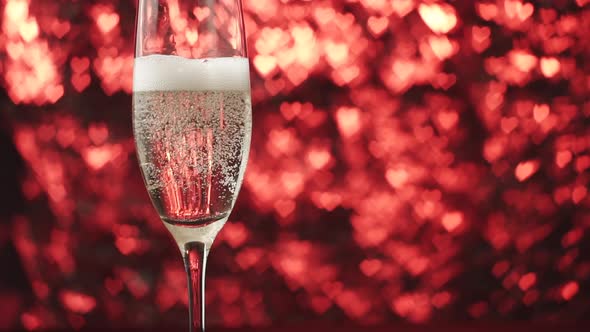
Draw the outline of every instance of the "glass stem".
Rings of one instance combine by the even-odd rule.
[[[188,281],[189,303],[189,332],[205,332],[205,275],[207,255],[209,250],[205,244],[201,242],[193,241],[195,242],[187,242],[184,246],[183,258]]]

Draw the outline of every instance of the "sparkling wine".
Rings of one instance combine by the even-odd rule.
[[[175,225],[198,226],[205,225],[227,217],[231,211],[241,184],[249,150],[251,127],[251,107],[247,61],[242,58],[221,58],[205,60],[190,60],[172,56],[150,56],[136,59],[133,102],[134,132],[142,173],[153,204],[164,221]]]

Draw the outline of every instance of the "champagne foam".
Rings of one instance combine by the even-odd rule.
[[[250,91],[249,66],[248,59],[241,57],[228,57],[197,59],[191,59],[170,55],[150,55],[136,58],[134,62],[134,71],[133,90],[137,92],[144,91],[219,91],[223,90],[244,91]]]

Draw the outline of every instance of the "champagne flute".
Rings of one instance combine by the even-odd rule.
[[[249,68],[246,50],[241,0],[139,0],[136,30],[136,56],[134,64],[133,107],[134,137],[143,178],[153,204],[181,251],[188,279],[190,331],[204,331],[205,322],[204,307],[205,272],[207,256],[214,239],[228,218],[241,186],[249,151],[251,132],[251,106]]]

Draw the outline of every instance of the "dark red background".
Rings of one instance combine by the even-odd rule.
[[[210,326],[283,326],[308,322],[373,325],[475,321],[478,325],[507,320],[572,323],[589,315],[590,139],[590,66],[590,8],[587,1],[445,1],[393,0],[308,1],[244,0],[250,54],[254,120],[252,151],[243,189],[231,219],[218,238],[209,261],[207,305]],[[1,123],[0,222],[0,329],[166,327],[184,328],[187,323],[185,278],[179,254],[149,202],[139,174],[131,132],[131,89],[135,1],[88,1],[3,0],[0,4],[2,31],[0,38]],[[197,37],[189,31],[176,31],[177,41],[190,43]]]

